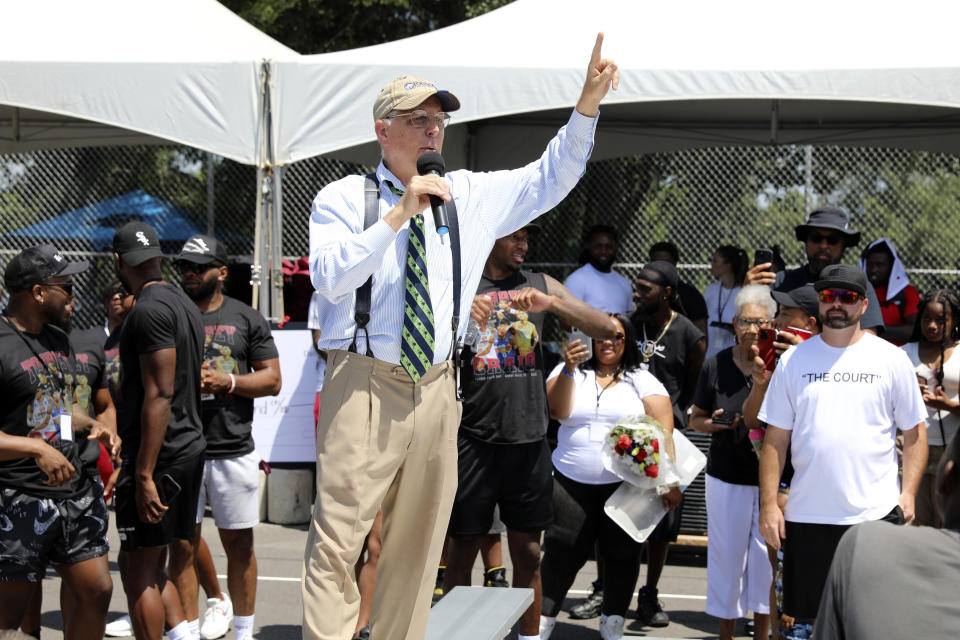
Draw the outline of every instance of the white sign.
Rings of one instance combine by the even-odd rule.
[[[284,462],[315,462],[315,425],[313,413],[317,387],[317,367],[318,357],[311,341],[310,330],[284,329],[272,332],[278,350],[282,377],[282,389],[278,395],[255,399],[253,431],[257,454],[269,463]]]

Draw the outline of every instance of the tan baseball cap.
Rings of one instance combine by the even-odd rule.
[[[395,79],[382,88],[373,105],[373,115],[375,120],[384,118],[391,112],[395,110],[407,110],[414,109],[430,97],[435,95],[440,101],[444,112],[452,112],[458,110],[461,106],[457,97],[448,91],[438,89],[433,83],[426,79],[409,76],[402,76]]]

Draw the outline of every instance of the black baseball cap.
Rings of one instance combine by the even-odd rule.
[[[7,264],[4,274],[5,287],[12,293],[30,290],[34,285],[41,284],[54,277],[65,276],[71,276],[88,270],[89,264],[86,260],[72,261],[67,261],[57,249],[49,244],[42,244],[25,249],[18,254]]]
[[[637,278],[648,281],[658,286],[671,286],[675,294],[678,288],[679,280],[678,274],[676,268],[669,262],[659,260],[657,261],[651,261],[645,264]]]
[[[182,260],[192,262],[198,264],[208,264],[215,261],[219,261],[223,265],[227,265],[227,258],[225,248],[222,243],[218,242],[216,238],[205,234],[195,234],[186,241],[176,259],[178,261]]]
[[[860,269],[853,265],[839,264],[825,267],[820,274],[820,279],[813,285],[817,292],[827,289],[841,289],[854,291],[864,296],[867,292],[868,282],[866,274]]]
[[[153,227],[145,223],[137,221],[127,223],[116,231],[113,241],[113,251],[119,255],[129,266],[136,266],[149,259],[162,256],[158,234]]]
[[[819,303],[817,291],[809,283],[796,289],[789,291],[771,291],[772,295],[775,301],[782,306],[787,307],[800,308],[811,317],[819,317]]]

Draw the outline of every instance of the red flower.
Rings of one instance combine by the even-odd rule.
[[[658,476],[658,465],[654,464],[648,464],[645,469],[645,474],[646,476],[654,478]]]
[[[621,435],[616,447],[618,452],[622,452],[628,449],[632,444],[632,440],[629,435]]]
[[[636,457],[637,460],[642,462],[643,461],[647,458],[647,453],[645,449],[641,447]]]
[[[653,451],[655,452],[659,452],[659,440],[655,438],[652,442]]]

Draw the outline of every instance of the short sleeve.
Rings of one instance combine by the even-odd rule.
[[[669,397],[669,393],[663,384],[652,374],[648,371],[639,369],[628,373],[630,382],[634,387],[640,399],[655,395],[660,395]]]
[[[570,274],[564,282],[564,287],[566,287],[574,297],[582,300],[586,294],[584,284],[585,280],[582,276],[582,272],[578,269]]]
[[[268,323],[262,315],[253,309],[244,308],[250,327],[248,350],[248,358],[250,362],[263,361],[278,358],[278,351]]]
[[[700,372],[693,399],[693,405],[699,408],[709,412],[713,410],[715,402],[715,386],[716,374],[715,374],[717,363],[715,355],[708,358]]]
[[[894,377],[893,387],[894,411],[894,422],[899,430],[904,431],[915,428],[917,424],[925,421],[928,415],[917,381],[914,367],[905,351],[899,348],[896,357],[891,365],[891,372]]]
[[[790,393],[788,377],[784,370],[788,361],[782,356],[772,376],[762,404],[758,414],[758,419],[772,426],[786,430],[792,430],[795,419],[795,412],[794,399]]]
[[[129,332],[135,337],[137,353],[143,354],[169,348],[176,348],[176,326],[177,320],[173,311],[169,306],[148,299],[138,303],[127,320],[133,320]]]
[[[902,316],[905,317],[918,314],[919,312],[919,307],[920,297],[917,289],[911,285],[908,285],[904,290],[904,303],[902,311]]]

